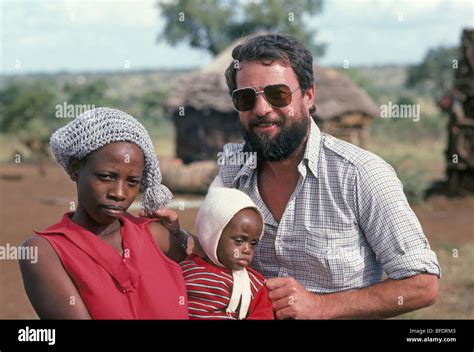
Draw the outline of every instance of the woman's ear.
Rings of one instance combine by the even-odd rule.
[[[81,162],[77,159],[73,158],[70,163],[70,168],[71,172],[70,177],[72,181],[77,182],[79,175],[81,164]]]

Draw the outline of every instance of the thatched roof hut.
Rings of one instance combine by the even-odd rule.
[[[224,71],[232,61],[231,53],[237,42],[230,46],[215,58],[209,65],[198,71],[185,75],[179,79],[165,103],[166,110],[172,114],[177,133],[176,154],[186,163],[199,160],[217,159],[217,154],[225,143],[242,141],[238,113],[233,109],[224,76]],[[378,108],[366,93],[354,84],[350,79],[334,69],[330,69],[315,65],[314,73],[317,90],[315,103],[317,110],[313,117],[322,130],[335,136],[363,146],[368,132],[368,127],[372,118],[378,115]]]

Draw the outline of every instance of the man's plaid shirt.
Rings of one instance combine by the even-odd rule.
[[[263,213],[265,222],[265,232],[256,248],[251,266],[267,278],[292,276],[308,290],[317,293],[325,293],[369,286],[381,282],[384,270],[391,279],[401,279],[421,273],[430,273],[440,276],[440,270],[435,253],[431,249],[417,218],[411,209],[403,192],[403,187],[392,167],[376,155],[321,132],[312,120],[310,133],[303,158],[298,167],[300,178],[281,219],[280,224],[276,222],[259,194],[256,169],[251,167],[256,160],[247,159],[245,165],[223,165],[213,185],[237,188],[248,194]],[[230,144],[223,146],[226,160],[237,160],[236,153],[241,153],[244,144]]]

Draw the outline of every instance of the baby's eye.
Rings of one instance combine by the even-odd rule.
[[[252,241],[251,244],[252,247],[255,247],[258,243],[258,241]]]
[[[235,239],[235,242],[240,245],[241,244],[243,243],[243,240],[241,239]]]

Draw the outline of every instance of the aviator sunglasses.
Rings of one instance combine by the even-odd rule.
[[[235,109],[240,112],[248,111],[253,109],[255,105],[258,94],[263,94],[267,102],[274,108],[280,108],[288,106],[292,100],[292,94],[300,88],[299,87],[292,91],[291,91],[290,87],[285,84],[272,84],[263,87],[263,90],[259,91],[252,87],[237,89],[232,92],[232,101]]]

